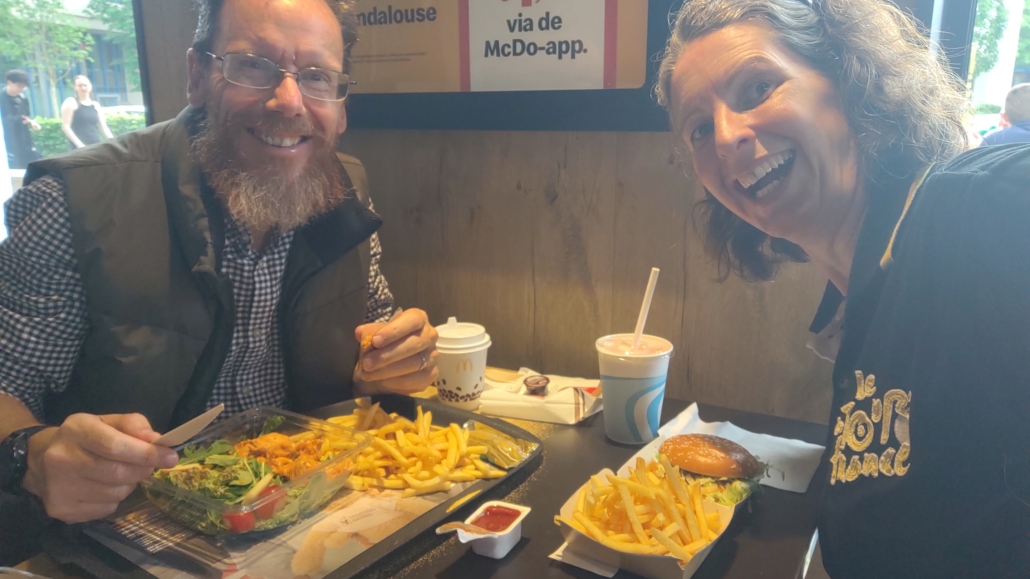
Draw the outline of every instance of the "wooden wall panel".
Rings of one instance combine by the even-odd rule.
[[[695,183],[675,154],[669,135],[648,133],[434,132],[362,130],[345,133],[341,149],[360,157],[367,166],[377,209],[383,216],[384,270],[400,304],[422,307],[437,324],[450,315],[484,324],[494,338],[489,363],[506,367],[527,366],[546,372],[592,377],[598,375],[593,340],[605,334],[632,330],[651,266],[662,268],[647,330],[672,340],[676,350],[670,369],[669,395],[753,411],[824,422],[828,412],[830,366],[806,350],[807,326],[826,282],[810,265],[787,266],[774,283],[750,284],[734,279],[718,284],[693,223],[693,205],[698,196]]]

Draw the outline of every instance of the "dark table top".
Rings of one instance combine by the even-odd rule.
[[[502,499],[534,508],[523,524],[523,538],[506,558],[497,561],[474,554],[470,545],[463,545],[451,534],[439,536],[427,531],[363,574],[362,579],[400,579],[434,577],[438,579],[465,578],[523,579],[596,578],[592,573],[548,558],[565,540],[552,519],[566,500],[591,475],[606,467],[616,469],[640,448],[608,441],[604,433],[603,415],[596,415],[575,426],[511,420],[544,441],[543,457],[475,501]],[[792,579],[802,577],[813,543],[816,507],[827,478],[825,462],[818,469],[806,494],[798,494],[762,487],[762,492],[753,497],[751,512],[741,511],[694,576],[698,579],[752,579],[758,577]],[[706,421],[729,421],[750,431],[823,444],[827,426],[699,404],[700,417]],[[36,571],[53,572],[53,563],[43,554],[18,567]],[[665,399],[662,423],[674,417],[689,405],[683,401]],[[463,518],[473,506],[467,505],[454,514]],[[622,570],[615,577],[619,579],[637,577]],[[74,577],[82,575],[61,573],[53,576]]]
[[[618,444],[607,439],[604,433],[603,415],[598,414],[575,426],[567,426],[512,420],[518,425],[536,434],[544,443],[542,464],[521,479],[493,490],[485,499],[502,499],[532,507],[533,511],[523,523],[522,540],[505,559],[495,560],[477,555],[453,537],[421,536],[412,544],[365,574],[370,579],[400,579],[434,577],[439,579],[480,578],[507,579],[556,579],[563,578],[596,579],[597,575],[548,558],[565,540],[552,518],[589,476],[606,467],[616,470],[640,448]],[[813,543],[816,507],[827,478],[826,465],[821,463],[806,494],[791,493],[765,487],[752,499],[752,512],[742,511],[693,577],[697,579],[752,579],[760,577],[790,579],[801,577]],[[824,445],[827,426],[699,404],[700,417],[706,421],[729,421],[747,430]],[[661,422],[668,421],[686,408],[688,403],[666,398]],[[638,576],[621,570],[615,577],[620,579]]]

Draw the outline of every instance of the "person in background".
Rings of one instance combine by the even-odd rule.
[[[1013,86],[1007,94],[1004,107],[1001,116],[1000,128],[984,135],[980,146],[999,145],[1017,143],[1030,143],[1030,83],[1024,83]]]
[[[707,194],[697,214],[706,224],[706,246],[726,277],[732,272],[751,280],[770,280],[781,263],[810,261],[830,280],[811,326],[816,353],[834,361],[818,527],[825,569],[833,579],[952,578],[1025,579],[1030,576],[1030,246],[1030,145],[970,149],[963,120],[967,107],[963,85],[908,16],[887,0],[690,0],[680,9],[659,72],[657,92]]]
[[[73,79],[76,96],[67,98],[62,105],[61,109],[62,129],[69,141],[72,150],[101,142],[101,131],[108,140],[114,137],[108,127],[103,111],[99,103],[94,100],[91,81],[85,75],[78,75]]]
[[[30,129],[37,131],[41,129],[40,125],[32,119],[29,101],[23,94],[28,86],[29,79],[25,70],[13,69],[5,73],[6,87],[0,97],[0,115],[2,115],[3,132],[8,156],[8,167],[12,169],[24,169],[31,162],[37,160],[41,157],[36,148]]]
[[[416,393],[436,380],[437,335],[425,312],[414,307],[399,312],[380,269],[379,218],[373,210],[363,166],[357,159],[336,153],[337,140],[347,127],[346,95],[357,28],[351,3],[334,0],[197,0],[198,26],[187,59],[187,106],[178,117],[88,148],[30,164],[24,185],[7,204],[8,239],[0,245],[0,488],[18,506],[0,514],[0,551],[10,539],[38,539],[21,504],[39,500],[49,517],[71,523],[104,518],[155,469],[177,464],[175,450],[151,444],[162,433],[221,403],[226,417],[257,406],[286,407],[302,413],[357,396]]]

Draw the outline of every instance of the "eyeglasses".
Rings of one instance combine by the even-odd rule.
[[[358,84],[345,73],[314,67],[307,68],[292,72],[282,69],[272,61],[256,55],[241,53],[228,53],[221,57],[208,52],[204,53],[213,58],[222,62],[222,76],[228,81],[239,86],[258,89],[266,89],[278,86],[286,75],[294,75],[301,93],[314,99],[326,101],[343,101],[347,96],[351,85]]]

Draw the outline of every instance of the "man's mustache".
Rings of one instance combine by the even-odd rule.
[[[314,125],[310,120],[301,117],[287,118],[277,115],[267,115],[256,118],[243,118],[227,119],[226,124],[229,129],[250,129],[256,132],[267,135],[284,134],[306,136],[324,142],[328,140]]]

